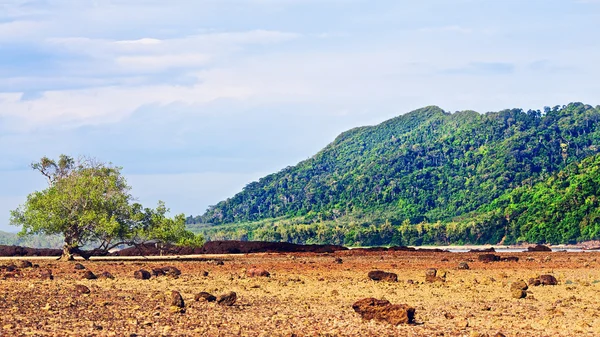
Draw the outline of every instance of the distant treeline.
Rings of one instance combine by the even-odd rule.
[[[64,239],[59,236],[53,236],[35,235],[24,237],[19,237],[16,233],[12,233],[0,231],[0,245],[11,245],[28,247],[35,248],[55,248],[57,249],[62,247],[64,243]]]
[[[238,194],[209,208],[203,216],[188,217],[187,223],[210,239],[236,239],[285,241],[297,243],[325,243],[355,245],[413,245],[417,244],[542,242],[563,243],[600,238],[598,215],[598,175],[600,140],[600,108],[580,103],[572,103],[566,106],[525,111],[516,109],[480,114],[469,110],[450,114],[436,107],[427,107],[398,117],[376,126],[357,128],[344,133],[314,157],[249,184]],[[195,223],[211,224],[198,227]]]

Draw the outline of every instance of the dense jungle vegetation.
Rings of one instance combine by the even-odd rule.
[[[249,184],[238,194],[209,208],[203,216],[187,217],[189,228],[204,234],[208,239],[230,239],[284,241],[299,243],[337,243],[349,245],[498,243],[533,242],[561,243],[600,238],[599,212],[598,206],[600,151],[600,106],[594,107],[580,103],[572,103],[565,106],[546,107],[544,111],[515,109],[480,114],[473,111],[449,113],[435,106],[426,107],[373,126],[356,128],[343,133],[314,157]]]

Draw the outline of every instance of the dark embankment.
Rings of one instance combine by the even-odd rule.
[[[23,256],[60,256],[63,252],[59,249],[37,248],[32,248],[17,246],[12,246],[0,245],[0,256],[16,257]]]

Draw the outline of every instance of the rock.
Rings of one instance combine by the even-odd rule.
[[[246,275],[248,277],[270,277],[270,273],[266,270],[263,268],[249,268],[251,269],[247,270]]]
[[[549,252],[553,251],[549,247],[544,245],[539,244],[533,247],[528,247],[527,251],[530,252]]]
[[[522,280],[518,280],[520,281],[513,282],[511,285],[510,289],[513,290],[517,289],[518,290],[527,290],[528,288],[528,287],[527,283]]]
[[[429,283],[438,282],[445,282],[445,272],[444,275],[441,277],[437,276],[437,269],[433,268],[431,268],[426,271],[426,279],[425,277],[426,282],[431,282]]]
[[[389,323],[393,325],[405,324],[412,323],[414,320],[415,309],[405,304],[397,304],[395,305],[386,300],[380,300],[373,298],[365,298],[354,303],[352,307],[363,319],[368,320],[372,320],[372,319]]]
[[[511,292],[511,296],[516,299],[521,299],[526,297],[527,295],[527,294],[524,290],[518,289],[512,289]]]
[[[50,269],[45,269],[40,271],[40,277],[41,279],[52,280],[54,279],[52,272]]]
[[[84,272],[82,276],[82,279],[86,279],[91,280],[97,279],[97,276],[92,272],[88,270]]]
[[[398,278],[397,274],[383,271],[379,270],[376,270],[368,272],[368,276],[371,280],[378,281],[397,282]]]
[[[501,257],[500,261],[505,262],[518,262],[519,260],[519,258],[515,256],[507,256],[505,257]]]
[[[164,276],[165,274],[165,272],[161,269],[163,268],[153,268],[152,271],[151,275],[156,277],[160,276]]]
[[[74,269],[77,270],[82,270],[86,269],[85,266],[80,263],[76,263],[74,266]]]
[[[150,279],[151,275],[148,271],[141,269],[139,270],[134,272],[134,278],[137,279],[145,280]]]
[[[538,278],[542,286],[543,285],[557,285],[558,283],[557,279],[554,276],[546,274],[547,275],[542,275]]]
[[[493,254],[482,254],[478,256],[478,260],[481,262],[487,263],[492,262],[500,261],[500,256]]]
[[[492,247],[488,248],[480,249],[472,249],[467,252],[471,253],[494,253],[495,251],[496,250]]]
[[[99,278],[108,279],[114,279],[115,277],[110,273],[106,271],[102,272],[99,276]]]
[[[90,289],[86,286],[82,285],[75,285],[75,292],[79,293],[80,294],[88,294],[90,293]]]
[[[171,306],[174,306],[179,308],[183,308],[185,307],[185,303],[181,295],[178,291],[171,291]]]
[[[216,260],[212,263],[215,265],[220,266],[224,265],[224,262],[220,260]]]
[[[461,270],[468,270],[470,269],[469,265],[465,262],[460,262],[458,265],[458,269]]]
[[[217,298],[213,295],[209,293],[205,292],[201,292],[196,295],[195,296],[195,301],[200,301],[213,302],[217,300]]]
[[[217,303],[221,305],[227,306],[231,306],[236,303],[237,298],[237,294],[234,292],[228,292],[228,293],[220,295],[217,299]]]
[[[177,268],[173,266],[167,266],[161,268],[165,275],[173,277],[177,277],[177,276],[181,275],[181,271]]]
[[[343,262],[342,258],[339,258],[339,257],[335,259],[335,263],[340,264],[344,263]]]
[[[541,285],[541,283],[539,279],[540,278],[531,278],[528,280],[528,284],[533,286],[537,286]]]
[[[18,260],[20,261],[16,261],[15,266],[18,268],[29,268],[33,267],[33,265],[30,261],[24,260]]]
[[[492,337],[506,337],[503,333],[499,332],[498,332]]]
[[[447,258],[443,258],[442,257],[441,262],[449,262],[449,259]]]
[[[207,271],[202,271],[201,274],[203,277],[207,277],[209,274],[209,272]]]

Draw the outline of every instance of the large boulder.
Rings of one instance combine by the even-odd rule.
[[[90,289],[86,286],[85,285],[81,285],[77,284],[79,285],[75,285],[74,291],[77,293],[82,294],[88,294],[90,293]]]
[[[425,281],[428,282],[432,283],[435,282],[445,282],[445,273],[442,274],[444,274],[443,277],[438,276],[437,269],[433,268],[430,268],[426,270],[425,277]]]
[[[540,275],[538,279],[540,280],[541,285],[557,285],[558,283],[557,279],[554,276],[546,274],[547,275]]]
[[[183,308],[185,307],[185,303],[181,295],[178,291],[171,291],[170,302],[171,306],[174,306],[179,308]]]
[[[530,252],[549,252],[553,251],[549,247],[544,245],[539,244],[537,245],[532,247],[528,247],[527,251]]]
[[[380,300],[373,298],[365,298],[354,303],[352,307],[363,319],[368,320],[372,320],[372,319],[389,323],[393,325],[405,324],[412,323],[414,320],[415,309],[405,304],[397,304],[395,305],[386,300]]]
[[[383,271],[379,270],[376,270],[368,272],[368,276],[371,280],[378,281],[397,282],[398,278],[397,274]]]
[[[500,256],[493,254],[482,254],[478,256],[478,260],[485,263],[494,262],[500,261]]]
[[[520,290],[527,290],[528,288],[528,286],[526,282],[522,280],[518,280],[520,281],[513,282],[511,285],[511,290],[517,289]]]
[[[97,279],[97,276],[92,272],[88,270],[84,272],[82,276],[82,279],[92,280]]]
[[[217,298],[213,295],[209,293],[205,292],[201,292],[196,295],[195,296],[195,301],[199,301],[203,302],[204,301],[209,302],[213,302],[217,300]]]

